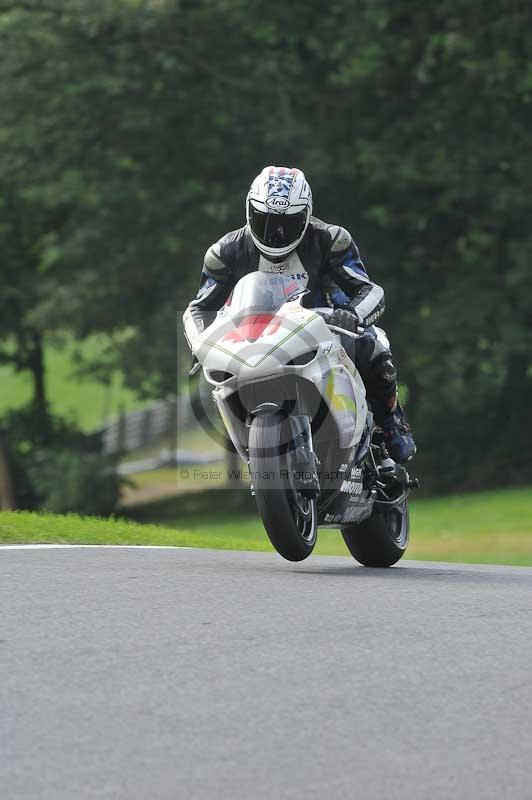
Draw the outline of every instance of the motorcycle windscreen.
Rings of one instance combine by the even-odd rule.
[[[292,277],[257,271],[244,276],[236,285],[226,304],[226,311],[234,318],[239,318],[252,314],[274,314],[288,301],[305,292],[305,287]]]

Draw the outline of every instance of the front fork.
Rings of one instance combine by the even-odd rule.
[[[313,448],[311,425],[309,417],[303,414],[289,416],[292,433],[293,449],[293,459],[291,465],[293,472],[293,482],[296,489],[305,497],[312,499],[318,499],[320,488],[318,471],[319,463]]]

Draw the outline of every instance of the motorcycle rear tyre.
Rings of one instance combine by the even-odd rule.
[[[359,524],[342,528],[341,532],[345,542],[351,554],[358,562],[367,567],[380,568],[390,567],[402,558],[408,546],[410,525],[408,508],[406,502],[400,507],[383,512],[375,510],[371,517]]]

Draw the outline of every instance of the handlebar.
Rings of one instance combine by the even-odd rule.
[[[331,325],[327,323],[330,330],[336,333],[349,336],[352,338],[357,339],[361,337],[364,333],[366,329],[361,326],[358,328],[356,333],[334,325]],[[326,320],[323,321],[327,322]]]

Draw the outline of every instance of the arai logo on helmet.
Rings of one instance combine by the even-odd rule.
[[[289,207],[290,203],[287,198],[279,197],[271,197],[266,200],[266,206],[274,210],[278,211],[282,211]]]

